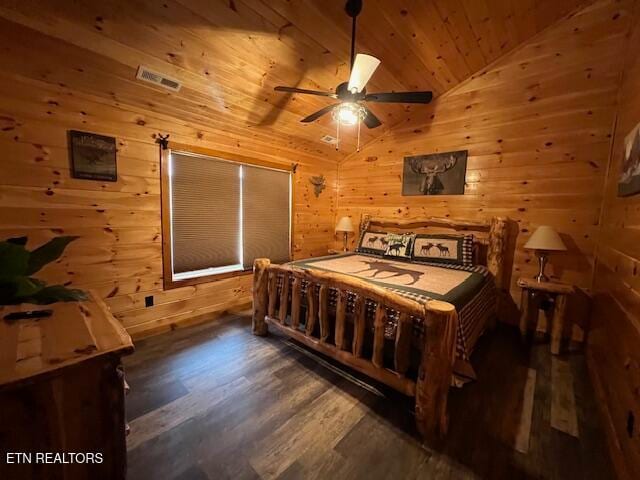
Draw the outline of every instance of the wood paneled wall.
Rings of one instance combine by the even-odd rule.
[[[140,336],[170,328],[185,322],[210,317],[216,312],[249,303],[252,276],[246,275],[195,286],[162,291],[159,148],[154,142],[156,133],[170,133],[171,139],[177,142],[231,152],[281,163],[299,163],[295,179],[294,251],[296,258],[324,254],[332,243],[336,184],[336,163],[299,150],[264,143],[263,138],[255,139],[250,129],[238,129],[234,137],[227,131],[218,133],[214,128],[112,102],[60,86],[21,77],[2,75],[0,82],[0,238],[28,234],[32,247],[56,235],[79,235],[59,262],[46,267],[41,273],[45,280],[98,291],[132,335]],[[114,183],[73,179],[70,173],[66,134],[69,128],[116,136],[118,148],[118,181]],[[308,178],[321,173],[327,178],[327,188],[318,199]],[[154,295],[155,306],[144,308],[145,298]]]
[[[587,350],[590,370],[604,413],[605,422],[610,438],[610,444],[613,458],[621,478],[640,478],[640,221],[640,194],[622,198],[617,196],[617,183],[623,156],[624,138],[640,120],[640,59],[637,54],[640,43],[640,2],[636,2],[635,18],[626,51],[626,63],[618,100],[619,106],[611,161],[606,184],[594,279],[594,312]]]
[[[516,220],[519,225],[511,292],[517,302],[520,295],[515,283],[519,275],[532,276],[536,269],[535,256],[521,247],[540,224],[553,225],[561,234],[570,251],[553,257],[549,271],[554,277],[585,287],[590,287],[602,192],[610,147],[610,137],[622,64],[621,54],[630,19],[628,1],[601,0],[581,9],[442,96],[407,120],[341,163],[339,169],[338,216],[350,215],[357,221],[362,213],[410,219],[431,216],[447,216],[470,219],[504,215]],[[462,149],[469,151],[465,196],[401,196],[403,156]]]

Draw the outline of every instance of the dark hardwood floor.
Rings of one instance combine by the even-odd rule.
[[[129,479],[177,479],[185,480],[263,478],[373,479],[452,478],[523,479],[533,478],[602,479],[614,478],[583,358],[580,354],[552,357],[547,343],[524,346],[515,329],[501,327],[482,338],[473,357],[479,380],[460,389],[453,389],[450,396],[451,416],[449,436],[437,451],[422,446],[415,430],[412,414],[412,401],[309,351],[281,336],[255,337],[250,333],[249,315],[230,315],[212,324],[177,331],[138,342],[136,353],[126,359],[126,372],[131,391],[127,399],[127,413],[132,431],[128,439]]]

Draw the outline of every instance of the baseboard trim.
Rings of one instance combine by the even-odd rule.
[[[225,308],[217,311],[209,312],[191,317],[175,322],[169,322],[160,324],[156,324],[148,328],[130,331],[129,333],[134,341],[179,329],[204,323],[213,321],[220,317],[230,313],[236,313],[251,307],[252,303],[252,299],[246,299],[248,300],[232,304]]]

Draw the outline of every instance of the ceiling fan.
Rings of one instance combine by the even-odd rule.
[[[338,138],[339,138],[339,125],[355,125],[361,121],[370,129],[380,126],[381,122],[363,103],[369,102],[388,103],[404,103],[427,104],[432,100],[432,92],[428,91],[375,93],[367,93],[365,86],[379,65],[381,61],[371,55],[361,54],[355,54],[356,20],[362,9],[362,0],[347,0],[345,7],[346,14],[352,18],[351,50],[350,61],[351,70],[349,81],[341,83],[336,87],[335,92],[328,92],[281,86],[275,87],[274,91],[323,96],[339,100],[340,102],[329,105],[302,119],[302,123],[310,123],[331,111],[338,124]]]

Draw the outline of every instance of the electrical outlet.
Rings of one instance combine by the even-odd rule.
[[[634,435],[635,419],[634,415],[632,411],[628,411],[627,421],[626,428],[629,438],[633,438]]]
[[[152,296],[146,296],[145,299],[145,307],[150,307],[154,305],[154,297]]]

